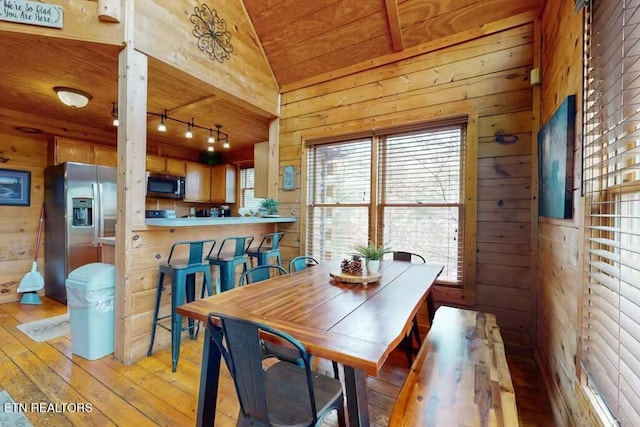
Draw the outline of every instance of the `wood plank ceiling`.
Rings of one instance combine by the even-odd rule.
[[[303,82],[339,70],[418,45],[539,7],[542,0],[314,0],[243,0],[269,62],[281,87]],[[41,129],[43,138],[55,135],[115,145],[117,131],[111,124],[111,103],[117,100],[117,59],[119,47],[107,46],[0,31],[0,54],[3,60],[3,77],[0,81],[0,132],[15,132],[16,127],[23,126]],[[207,86],[188,76],[169,69],[158,61],[149,60],[148,109],[160,113],[166,108],[172,116],[188,121],[193,117],[197,123],[208,127],[220,123],[230,136],[233,150],[249,149],[254,143],[268,140],[268,119],[219,99]],[[171,125],[166,133],[157,132],[158,117],[149,117],[148,138],[158,145],[198,151],[203,149],[204,133],[190,140],[184,139],[185,125]],[[86,108],[76,111],[61,104],[51,89],[55,86],[70,86],[92,93],[93,99]]]
[[[375,58],[447,36],[520,13],[538,9],[542,0],[366,0],[362,1],[340,0],[315,0],[311,1],[289,0],[243,0],[279,84],[283,86],[371,60]]]

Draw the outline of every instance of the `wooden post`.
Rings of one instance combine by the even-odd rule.
[[[115,309],[116,327],[115,358],[126,364],[132,362],[131,303],[131,287],[127,282],[127,271],[131,270],[134,232],[145,227],[144,209],[145,205],[146,125],[147,73],[148,75],[147,56],[134,49],[133,36],[133,0],[125,1],[127,5],[125,32],[126,47],[119,54],[119,91],[118,95],[119,119],[117,150],[118,155],[117,174],[117,203],[118,207],[116,233],[116,302]]]
[[[119,0],[98,0],[98,19],[103,22],[119,23],[121,15],[121,6]]]

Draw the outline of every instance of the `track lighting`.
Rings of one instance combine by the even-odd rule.
[[[205,139],[208,144],[207,151],[212,152],[214,151],[214,143],[218,142],[222,143],[224,149],[230,148],[229,137],[227,133],[221,131],[222,125],[216,124],[212,127],[207,127],[196,124],[194,118],[189,121],[185,121],[169,116],[167,108],[161,113],[147,112],[147,115],[156,116],[160,118],[160,122],[157,127],[158,132],[167,132],[167,122],[170,121],[181,123],[187,126],[185,137],[191,140],[194,136],[194,131],[201,129],[209,132]],[[111,114],[114,119],[113,122],[114,126],[118,126],[118,108],[115,102],[112,105],[112,109]]]
[[[112,103],[112,107],[111,114],[113,118],[112,123],[115,127],[119,126],[118,111],[117,107],[116,107],[115,103]]]

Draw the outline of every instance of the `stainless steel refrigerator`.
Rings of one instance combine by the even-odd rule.
[[[45,295],[66,304],[66,293],[65,282],[70,272],[83,265],[99,261],[99,249],[97,238],[115,236],[115,230],[117,194],[116,169],[112,167],[67,162],[59,165],[47,167],[45,173]]]

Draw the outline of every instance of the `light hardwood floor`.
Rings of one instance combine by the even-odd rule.
[[[92,362],[72,354],[70,336],[37,343],[17,329],[18,324],[65,313],[67,307],[44,297],[42,305],[23,305],[15,303],[0,304],[0,390],[6,390],[17,403],[33,403],[91,403],[92,412],[29,412],[25,414],[34,426],[155,426],[194,426],[198,392],[202,338],[195,341],[184,338],[177,373],[171,373],[171,355],[169,349],[161,350],[129,366],[123,365],[110,356]],[[549,405],[534,361],[520,358],[508,358],[516,393],[521,427],[554,426]],[[377,378],[367,377],[371,426],[387,426],[392,406],[408,370],[407,363],[403,353],[393,354]],[[216,426],[233,426],[239,408],[232,381],[224,369],[221,376],[216,419]],[[337,426],[336,416],[329,416],[325,421],[326,426]],[[320,362],[319,369],[331,370],[331,364]],[[160,328],[157,333],[167,333]]]

